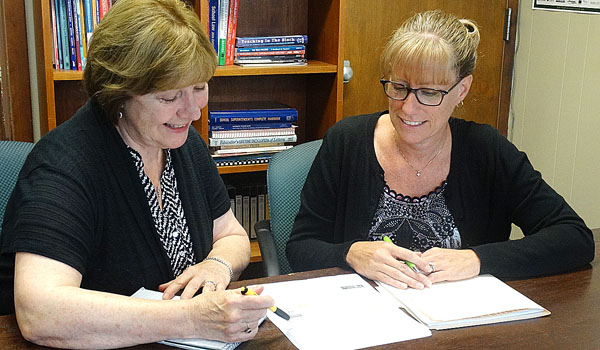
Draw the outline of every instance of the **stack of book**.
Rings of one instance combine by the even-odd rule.
[[[55,69],[76,70],[82,71],[85,67],[87,52],[87,43],[90,39],[94,29],[116,0],[50,0],[50,6],[53,41],[53,64]]]
[[[230,200],[231,208],[237,220],[244,228],[248,234],[250,239],[256,239],[256,234],[254,229],[255,223],[269,218],[268,196],[265,184],[252,184],[241,186],[235,186],[228,183],[227,188]]]
[[[244,37],[237,37],[235,47],[234,64],[243,66],[284,64],[287,65],[306,65],[306,46],[308,39],[306,35],[289,35],[287,36]]]
[[[218,166],[245,165],[267,163],[273,154],[291,148],[289,144],[297,141],[296,126],[292,124],[297,121],[299,111],[286,105],[275,102],[245,102],[241,103],[210,103],[209,108],[209,144],[212,156]]]

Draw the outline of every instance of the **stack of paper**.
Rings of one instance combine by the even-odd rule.
[[[470,279],[458,281],[437,283],[428,288],[422,290],[410,289],[403,290],[381,283],[379,288],[388,292],[402,304],[407,311],[431,329],[447,329],[533,318],[550,315],[550,312],[493,276],[489,275],[482,275]]]

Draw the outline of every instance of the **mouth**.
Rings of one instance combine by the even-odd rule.
[[[419,126],[425,123],[427,121],[412,121],[406,120],[402,118],[401,117],[402,122],[406,125],[411,126]]]
[[[164,125],[171,129],[175,129],[175,130],[187,127],[189,123],[181,124],[176,124],[164,123]]]

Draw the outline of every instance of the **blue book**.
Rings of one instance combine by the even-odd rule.
[[[259,53],[264,52],[281,51],[304,50],[306,49],[305,45],[283,46],[278,46],[268,46],[252,47],[248,47],[236,48],[236,53],[243,53],[254,52]]]
[[[236,47],[268,46],[271,45],[291,45],[306,44],[308,40],[307,35],[289,35],[285,36],[274,36],[252,37],[236,37]]]
[[[71,0],[66,0],[67,22],[68,26],[69,40],[70,64],[70,70],[77,70],[77,58],[75,40],[75,33],[73,13],[73,8]]]
[[[70,70],[70,49],[69,40],[68,25],[66,9],[66,4],[65,0],[57,0],[56,3],[57,7],[60,13],[60,20],[56,22],[61,26],[60,32],[61,34],[61,50],[62,54],[61,63],[61,69]]]
[[[85,21],[86,43],[86,44],[89,43],[93,30],[93,24],[94,18],[93,20],[92,4],[92,0],[83,0]]]
[[[293,123],[289,122],[280,123],[278,122],[260,122],[258,123],[241,123],[219,124],[213,124],[209,125],[209,131],[219,131],[242,130],[251,130],[274,129],[291,128]]]
[[[219,0],[209,0],[209,38],[214,48],[217,55],[219,51],[218,28],[219,22],[218,23],[219,15]]]
[[[209,107],[209,123],[213,125],[215,124],[242,123],[260,123],[265,122],[288,123],[297,121],[298,115],[297,110],[281,103],[257,101],[258,102],[252,102],[230,103],[226,102],[216,103],[211,103]]]

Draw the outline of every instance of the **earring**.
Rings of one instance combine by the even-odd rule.
[[[459,104],[457,104],[457,107],[462,108],[464,105],[464,101],[461,100]]]

